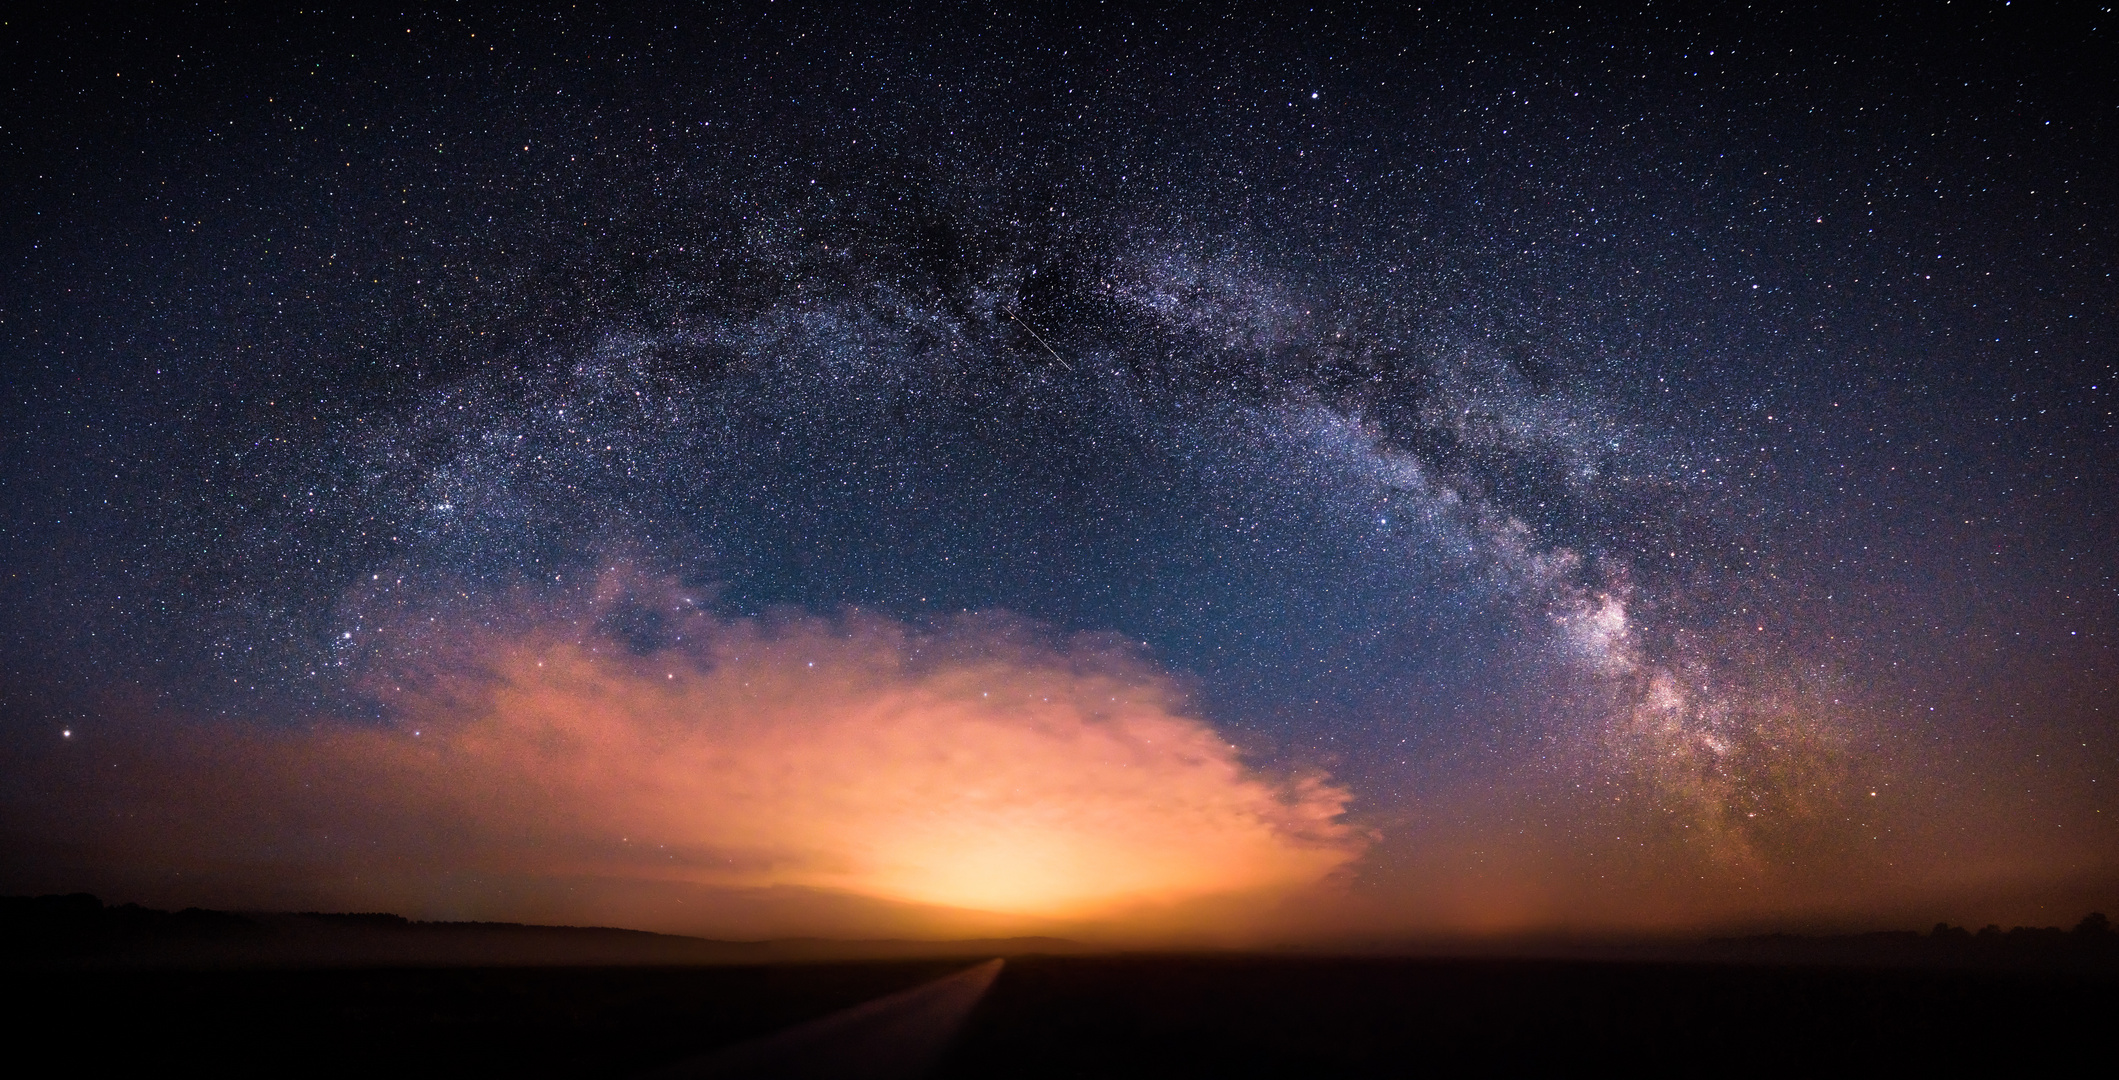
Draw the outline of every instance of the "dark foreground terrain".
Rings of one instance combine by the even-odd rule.
[[[531,1077],[628,1076],[843,1008],[963,968],[963,961],[698,967],[154,970],[46,972],[31,980],[14,979],[6,991],[8,1040],[13,1052],[47,1064],[38,1075],[137,1076],[201,1072],[222,1077]]]
[[[180,1070],[226,1076],[635,1076],[679,1065],[675,1075],[774,1075],[773,1062],[828,1041],[815,1033],[868,1031],[876,1004],[968,967],[966,947],[1011,954],[996,978],[987,970],[936,1076],[971,1077],[1549,1075],[1611,1070],[1633,1075],[1743,1075],[1995,1070],[2007,1074],[2108,1069],[2119,1008],[2119,937],[2096,915],[2072,932],[2036,930],[1728,940],[1665,955],[1551,959],[1235,955],[1084,955],[1071,943],[1031,939],[925,944],[943,957],[905,957],[916,943],[803,943],[726,943],[597,929],[411,923],[393,916],[257,916],[102,907],[90,897],[1,901],[0,1028],[14,1062],[37,1062],[36,1075],[146,1075]],[[678,1064],[780,1031],[779,1038],[709,1059],[748,1062],[745,1072],[687,1072]],[[827,1075],[856,1080],[893,1071],[846,1067],[845,1044]],[[901,1045],[900,1033],[848,1046]]]
[[[2015,1071],[2075,1060],[2108,1061],[2119,983],[2108,977],[1943,970],[1899,971],[1592,962],[1123,956],[1014,958],[977,1008],[941,1070],[943,1076],[1419,1076],[1465,1072],[1521,1074],[1615,1066],[1636,1074],[1828,1073],[1996,1063]],[[136,1075],[204,1069],[221,1076],[628,1076],[924,981],[963,964],[895,962],[712,967],[49,971],[10,980],[6,1010],[9,1047],[69,1075]]]
[[[2022,1067],[2076,1060],[2109,1061],[2119,979],[1950,970],[1886,970],[1581,961],[1122,957],[1013,959],[971,1022],[943,1076],[1323,1076],[1574,1075],[1593,1069],[1624,1075],[1828,1074],[1936,1067],[1955,1073],[1975,1063],[1996,1062]]]

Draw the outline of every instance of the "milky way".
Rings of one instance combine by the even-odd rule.
[[[1230,862],[1330,892],[1335,926],[1397,929],[2070,914],[2119,875],[2110,732],[2118,443],[2111,27],[1578,14],[856,16],[772,5],[716,17],[289,17],[11,27],[2,611],[11,883],[120,880],[143,897],[213,903],[92,830],[52,842],[54,807],[93,818],[99,741],[314,731],[389,743],[427,720],[409,702],[509,648],[597,649],[715,677],[700,641],[734,634],[956,641],[981,617],[1036,642],[1009,679],[1052,679],[1073,660],[1124,654],[1168,716],[1155,722],[1228,749],[1213,783],[1162,774],[1239,818],[1269,803],[1329,816],[1329,841],[1235,830]],[[507,915],[504,899],[428,886],[362,900]],[[261,823],[213,857],[243,862],[294,842]],[[746,885],[839,887],[821,870],[744,879]]]

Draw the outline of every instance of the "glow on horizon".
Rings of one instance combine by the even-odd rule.
[[[1139,924],[1139,913],[1229,899],[1255,907],[1316,886],[1356,860],[1371,840],[1341,819],[1351,794],[1322,776],[1261,774],[1211,725],[1188,712],[1169,678],[1117,653],[940,642],[891,623],[804,621],[772,629],[738,619],[703,631],[704,645],[647,654],[562,633],[483,638],[433,671],[391,677],[393,726],[317,721],[299,728],[159,722],[97,739],[99,755],[127,757],[126,767],[58,781],[107,813],[80,813],[68,827],[112,865],[161,869],[162,880],[222,881],[221,892],[186,902],[366,908],[493,918],[590,922],[719,934],[756,932],[714,910],[747,897],[781,896],[771,933],[848,933],[846,919],[784,902],[790,891],[923,915],[935,931]],[[301,895],[260,891],[308,881]]]
[[[569,809],[577,849],[592,848],[598,830],[635,840],[581,868],[601,874],[663,873],[708,886],[820,888],[888,900],[1042,918],[1093,918],[1132,906],[1310,886],[1355,857],[1362,846],[1338,820],[1348,793],[1314,778],[1275,782],[1253,774],[1211,726],[1181,712],[1160,682],[1034,663],[983,661],[909,672],[892,638],[844,642],[799,634],[745,644],[708,668],[675,656],[619,662],[568,644],[517,649],[496,664],[489,694],[460,714],[423,718],[419,752],[405,755],[403,739],[361,749],[373,761],[399,753],[407,776],[429,773],[431,789],[512,776]],[[535,819],[537,806],[503,799],[504,818]],[[494,820],[493,833],[511,832],[514,821]],[[636,853],[662,852],[641,866]]]

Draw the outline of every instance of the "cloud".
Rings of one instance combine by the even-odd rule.
[[[315,882],[320,902],[421,908],[466,881],[546,883],[588,893],[807,890],[875,901],[1081,925],[1221,898],[1268,898],[1314,887],[1357,857],[1364,842],[1340,819],[1350,795],[1320,776],[1269,777],[1248,767],[1213,727],[1187,710],[1179,686],[1120,650],[1089,643],[1055,649],[1006,619],[970,619],[928,635],[877,618],[701,621],[679,643],[647,652],[554,628],[474,639],[448,662],[378,680],[392,724],[319,723],[303,730],[189,723],[146,725],[47,761],[44,822],[108,860],[138,860],[234,886],[279,874]],[[594,904],[565,916],[596,921]]]

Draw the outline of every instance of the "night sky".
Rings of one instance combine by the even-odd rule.
[[[0,25],[0,228],[0,886],[174,905],[347,908],[735,933],[1211,926],[1257,935],[2014,922],[2065,924],[2119,892],[2119,24],[2107,7],[1962,3],[1807,11],[1316,9],[749,7],[369,14],[191,8],[59,14]]]

